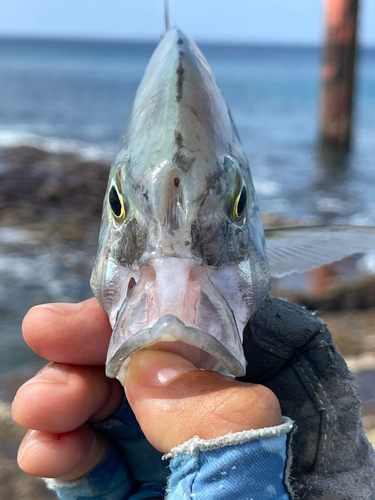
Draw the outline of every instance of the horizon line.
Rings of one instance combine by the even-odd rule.
[[[26,34],[0,34],[0,41],[35,41],[44,42],[53,41],[57,42],[94,43],[120,43],[156,44],[164,37],[160,34],[160,38],[156,37],[118,37],[74,35]],[[305,48],[309,48],[322,49],[324,46],[324,42],[318,43],[313,42],[281,41],[277,41],[241,40],[237,39],[233,40],[203,39],[192,40],[199,45],[232,46],[266,47]],[[375,45],[361,44],[359,41],[358,48],[363,49],[375,50]]]
[[[129,43],[152,44],[156,44],[162,39],[163,35],[159,37],[117,37],[95,36],[68,35],[32,34],[0,34],[0,41],[16,40],[21,41],[50,41],[65,42],[102,43]],[[232,40],[222,39],[224,40],[214,39],[197,39],[193,38],[194,42],[198,44],[209,45],[242,46],[268,46],[272,47],[277,46],[292,47],[321,48],[322,44],[312,42],[280,41],[239,40],[239,39]]]

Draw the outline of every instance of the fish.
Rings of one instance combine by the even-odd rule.
[[[198,369],[213,370],[232,377],[242,377],[246,370],[246,361],[242,347],[244,329],[270,291],[271,275],[279,277],[295,271],[303,272],[354,253],[375,249],[375,228],[354,226],[323,226],[264,229],[248,162],[227,104],[207,61],[194,43],[179,28],[172,28],[166,33],[151,58],[139,87],[119,144],[118,153],[111,167],[104,201],[98,248],[91,279],[93,293],[108,316],[113,330],[107,353],[106,370],[107,377],[115,377],[128,366],[131,356],[137,351],[158,343],[190,360]]]

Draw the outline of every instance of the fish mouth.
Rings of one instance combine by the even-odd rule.
[[[196,260],[173,257],[161,257],[148,260],[146,264],[140,266],[139,273],[135,279],[136,283],[109,313],[113,330],[107,354],[106,369],[107,376],[114,378],[124,364],[126,370],[127,359],[137,351],[160,342],[178,343],[188,346],[181,351],[198,369],[213,370],[235,377],[244,376],[246,369],[246,360],[244,356],[242,342],[242,329],[239,329],[232,309],[220,290],[214,283],[205,266],[197,265]],[[168,345],[168,349],[177,347]]]
[[[197,328],[187,326],[178,318],[172,314],[166,314],[157,321],[152,328],[141,331],[130,338],[118,349],[114,352],[109,348],[106,364],[106,376],[113,378],[125,370],[130,362],[131,355],[141,349],[149,347],[159,343],[158,348],[176,353],[191,362],[198,369],[216,371],[224,375],[233,377],[244,376],[245,361],[236,359],[220,342],[206,332]]]

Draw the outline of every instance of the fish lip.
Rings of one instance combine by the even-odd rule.
[[[141,331],[125,341],[123,345],[119,348],[111,358],[107,357],[106,366],[106,375],[111,378],[115,378],[118,374],[122,365],[133,354],[139,350],[150,346],[159,342],[170,341],[180,341],[203,350],[215,358],[222,364],[223,368],[220,372],[226,375],[234,377],[240,377],[245,375],[246,369],[246,359],[239,360],[222,345],[217,339],[200,329],[187,326],[175,316],[171,314],[166,314],[159,319],[151,328]]]

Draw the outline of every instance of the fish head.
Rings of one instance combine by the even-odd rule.
[[[249,319],[269,291],[270,279],[260,213],[247,159],[243,151],[229,111],[211,69],[197,47],[178,29],[171,29],[159,44],[150,61],[135,97],[134,103],[120,142],[119,151],[111,169],[104,202],[98,252],[91,279],[92,290],[108,315],[113,331],[107,355],[107,376],[114,377],[135,351],[159,342],[167,342],[177,352],[191,360],[197,367],[237,376],[244,375],[246,364],[242,347],[242,332]]]

